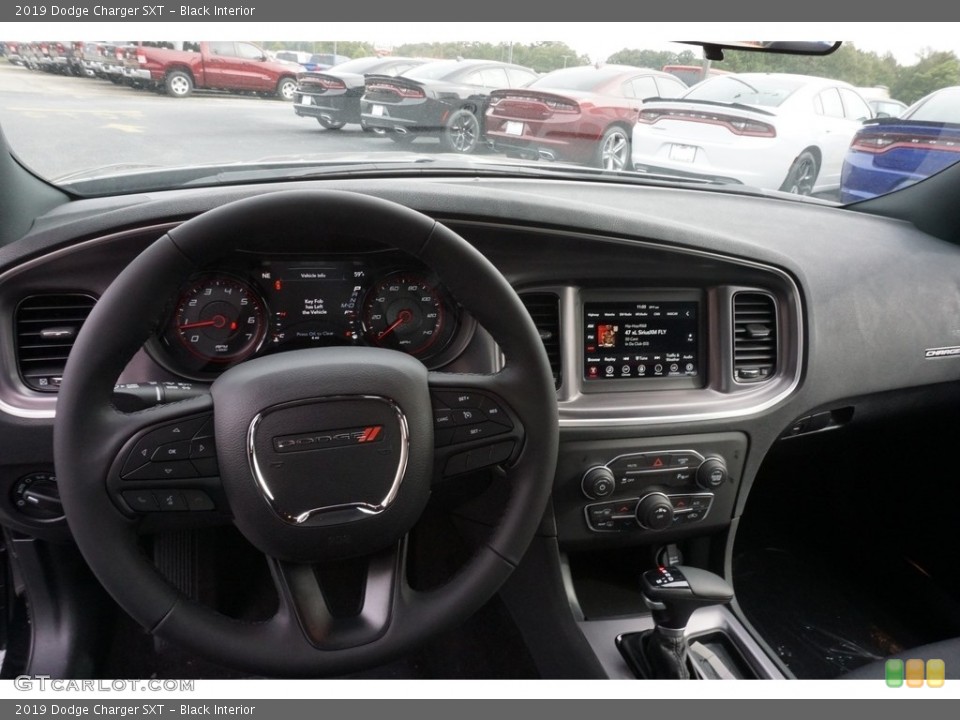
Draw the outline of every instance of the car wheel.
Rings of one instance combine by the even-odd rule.
[[[339,130],[343,128],[346,123],[344,122],[331,121],[322,117],[317,117],[318,123],[324,128],[328,130]]]
[[[474,152],[480,143],[480,122],[474,113],[466,109],[460,109],[451,115],[448,120],[441,136],[441,146],[444,151],[462,154],[468,154]]]
[[[620,126],[610,126],[603,135],[598,146],[595,165],[605,170],[625,170],[629,168],[631,153],[630,144],[630,138],[627,130]]]
[[[176,70],[169,73],[166,78],[165,82],[165,86],[167,94],[176,98],[183,98],[189,96],[192,92],[194,87],[193,80],[189,74],[183,71]]]
[[[793,163],[780,190],[790,193],[802,195],[810,195],[813,190],[819,170],[817,159],[810,151],[803,151]]]
[[[287,77],[281,79],[278,83],[276,90],[276,95],[277,99],[288,102],[292,102],[293,101],[297,86],[297,82],[293,78]]]

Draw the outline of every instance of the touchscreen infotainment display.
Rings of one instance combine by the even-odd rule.
[[[588,302],[584,304],[584,380],[593,380],[697,377],[700,371],[699,363],[700,303],[695,301],[667,301],[646,300],[625,302]]]

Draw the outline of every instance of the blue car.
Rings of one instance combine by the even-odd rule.
[[[939,90],[918,101],[899,118],[879,118],[866,121],[861,129],[857,132],[844,160],[841,179],[841,202],[853,202],[878,196],[925,179],[960,160],[960,85]]]

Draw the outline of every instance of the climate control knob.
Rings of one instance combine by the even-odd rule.
[[[662,530],[672,526],[674,515],[673,507],[669,499],[664,493],[655,492],[647,495],[640,500],[637,509],[637,519],[641,526],[649,530]]]
[[[721,486],[728,479],[728,473],[726,465],[723,459],[716,456],[712,456],[707,458],[697,469],[696,479],[698,484],[705,489],[715,489]]]
[[[590,499],[602,499],[610,496],[613,492],[616,486],[616,481],[612,472],[606,466],[598,466],[590,469],[584,474],[581,485],[583,493]]]

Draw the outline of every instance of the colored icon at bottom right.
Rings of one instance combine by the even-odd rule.
[[[886,684],[890,687],[901,687],[905,682],[908,687],[915,688],[922,687],[925,679],[928,687],[934,688],[943,687],[945,679],[945,665],[942,659],[932,659],[925,662],[920,659],[909,659],[905,662],[898,659],[891,659],[885,663],[885,676]]]

